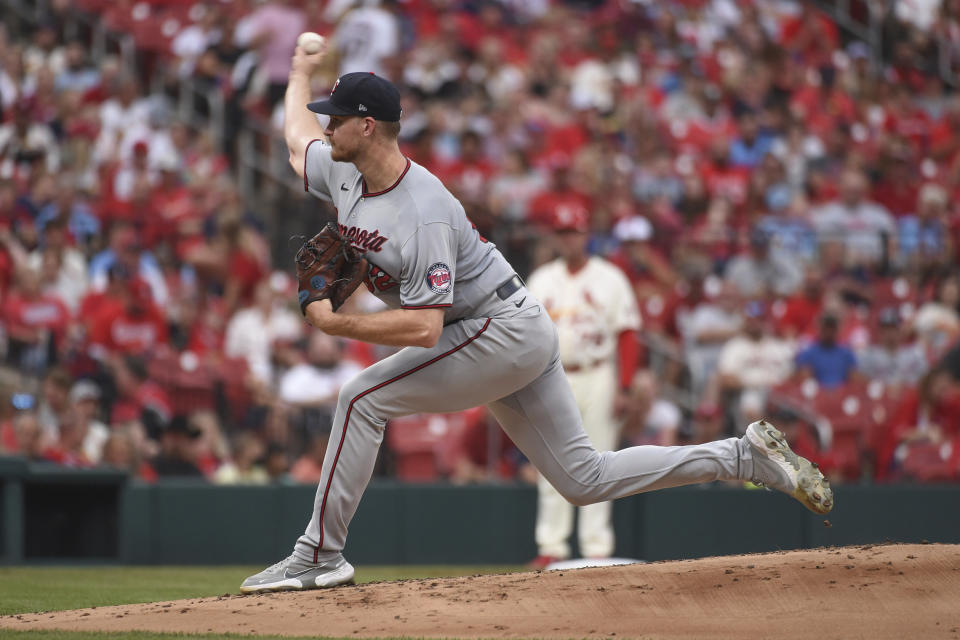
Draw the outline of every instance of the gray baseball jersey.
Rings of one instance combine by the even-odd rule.
[[[329,146],[322,141],[313,141],[306,151],[305,185],[311,194],[331,201],[336,208],[340,232],[365,253],[370,266],[365,282],[369,290],[392,308],[420,309],[443,307],[446,321],[466,317],[487,301],[489,294],[513,276],[514,271],[493,244],[481,237],[467,218],[461,204],[446,190],[438,179],[422,167],[408,160],[406,168],[394,185],[375,193],[368,192],[361,174],[353,164],[331,161]]]
[[[445,325],[438,343],[431,348],[407,347],[367,368],[341,388],[311,519],[293,552],[305,561],[324,561],[344,548],[349,523],[370,478],[387,423],[392,418],[419,413],[453,412],[485,404],[513,441],[553,486],[574,505],[590,504],[653,489],[721,479],[750,478],[753,468],[749,444],[736,438],[690,447],[635,447],[615,452],[596,452],[584,431],[578,407],[561,365],[556,328],[538,301],[522,286],[502,298],[495,291],[514,276],[513,270],[495,247],[481,238],[468,221],[460,204],[429,171],[411,162],[395,184],[382,192],[368,194],[361,175],[352,164],[334,162],[325,143],[316,140],[306,148],[305,187],[314,195],[334,202],[341,229],[372,263],[366,284],[392,308],[445,308]]]

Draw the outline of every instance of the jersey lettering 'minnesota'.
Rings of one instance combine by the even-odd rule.
[[[367,193],[360,173],[353,164],[333,161],[327,143],[317,139],[307,147],[305,167],[305,186],[310,193],[333,203],[336,208],[340,232],[364,252],[371,265],[366,282],[368,289],[392,308],[444,308],[447,321],[470,316],[496,289],[513,275],[513,270],[494,244],[481,237],[466,216],[463,207],[435,176],[408,159],[407,168],[393,186],[374,194]]]

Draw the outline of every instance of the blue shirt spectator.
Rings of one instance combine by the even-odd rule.
[[[759,166],[765,156],[771,151],[775,138],[759,131],[756,115],[748,112],[740,117],[740,136],[731,142],[729,153],[730,163],[735,166],[754,168]]]
[[[831,315],[824,315],[820,321],[820,329],[817,341],[799,353],[796,357],[796,364],[798,371],[805,372],[810,375],[824,388],[833,388],[841,386],[848,382],[856,367],[856,357],[851,349],[836,342],[838,327],[838,319]]]

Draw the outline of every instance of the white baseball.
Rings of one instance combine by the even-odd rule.
[[[306,54],[315,54],[319,52],[325,43],[325,37],[314,32],[305,32],[300,34],[297,40],[297,45],[303,49]]]

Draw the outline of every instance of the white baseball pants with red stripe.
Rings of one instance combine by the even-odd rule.
[[[437,344],[431,348],[408,347],[368,368],[341,389],[311,520],[295,547],[296,555],[311,562],[344,548],[348,527],[372,472],[388,419],[418,413],[454,412],[485,404],[513,441],[560,494],[574,505],[582,506],[657,489],[719,480],[748,479],[753,469],[748,444],[736,438],[683,447],[640,446],[613,452],[597,452],[585,433],[576,401],[560,364],[555,326],[540,305],[523,287],[488,317],[466,319],[446,326]],[[526,301],[521,310],[514,307],[513,299]]]

